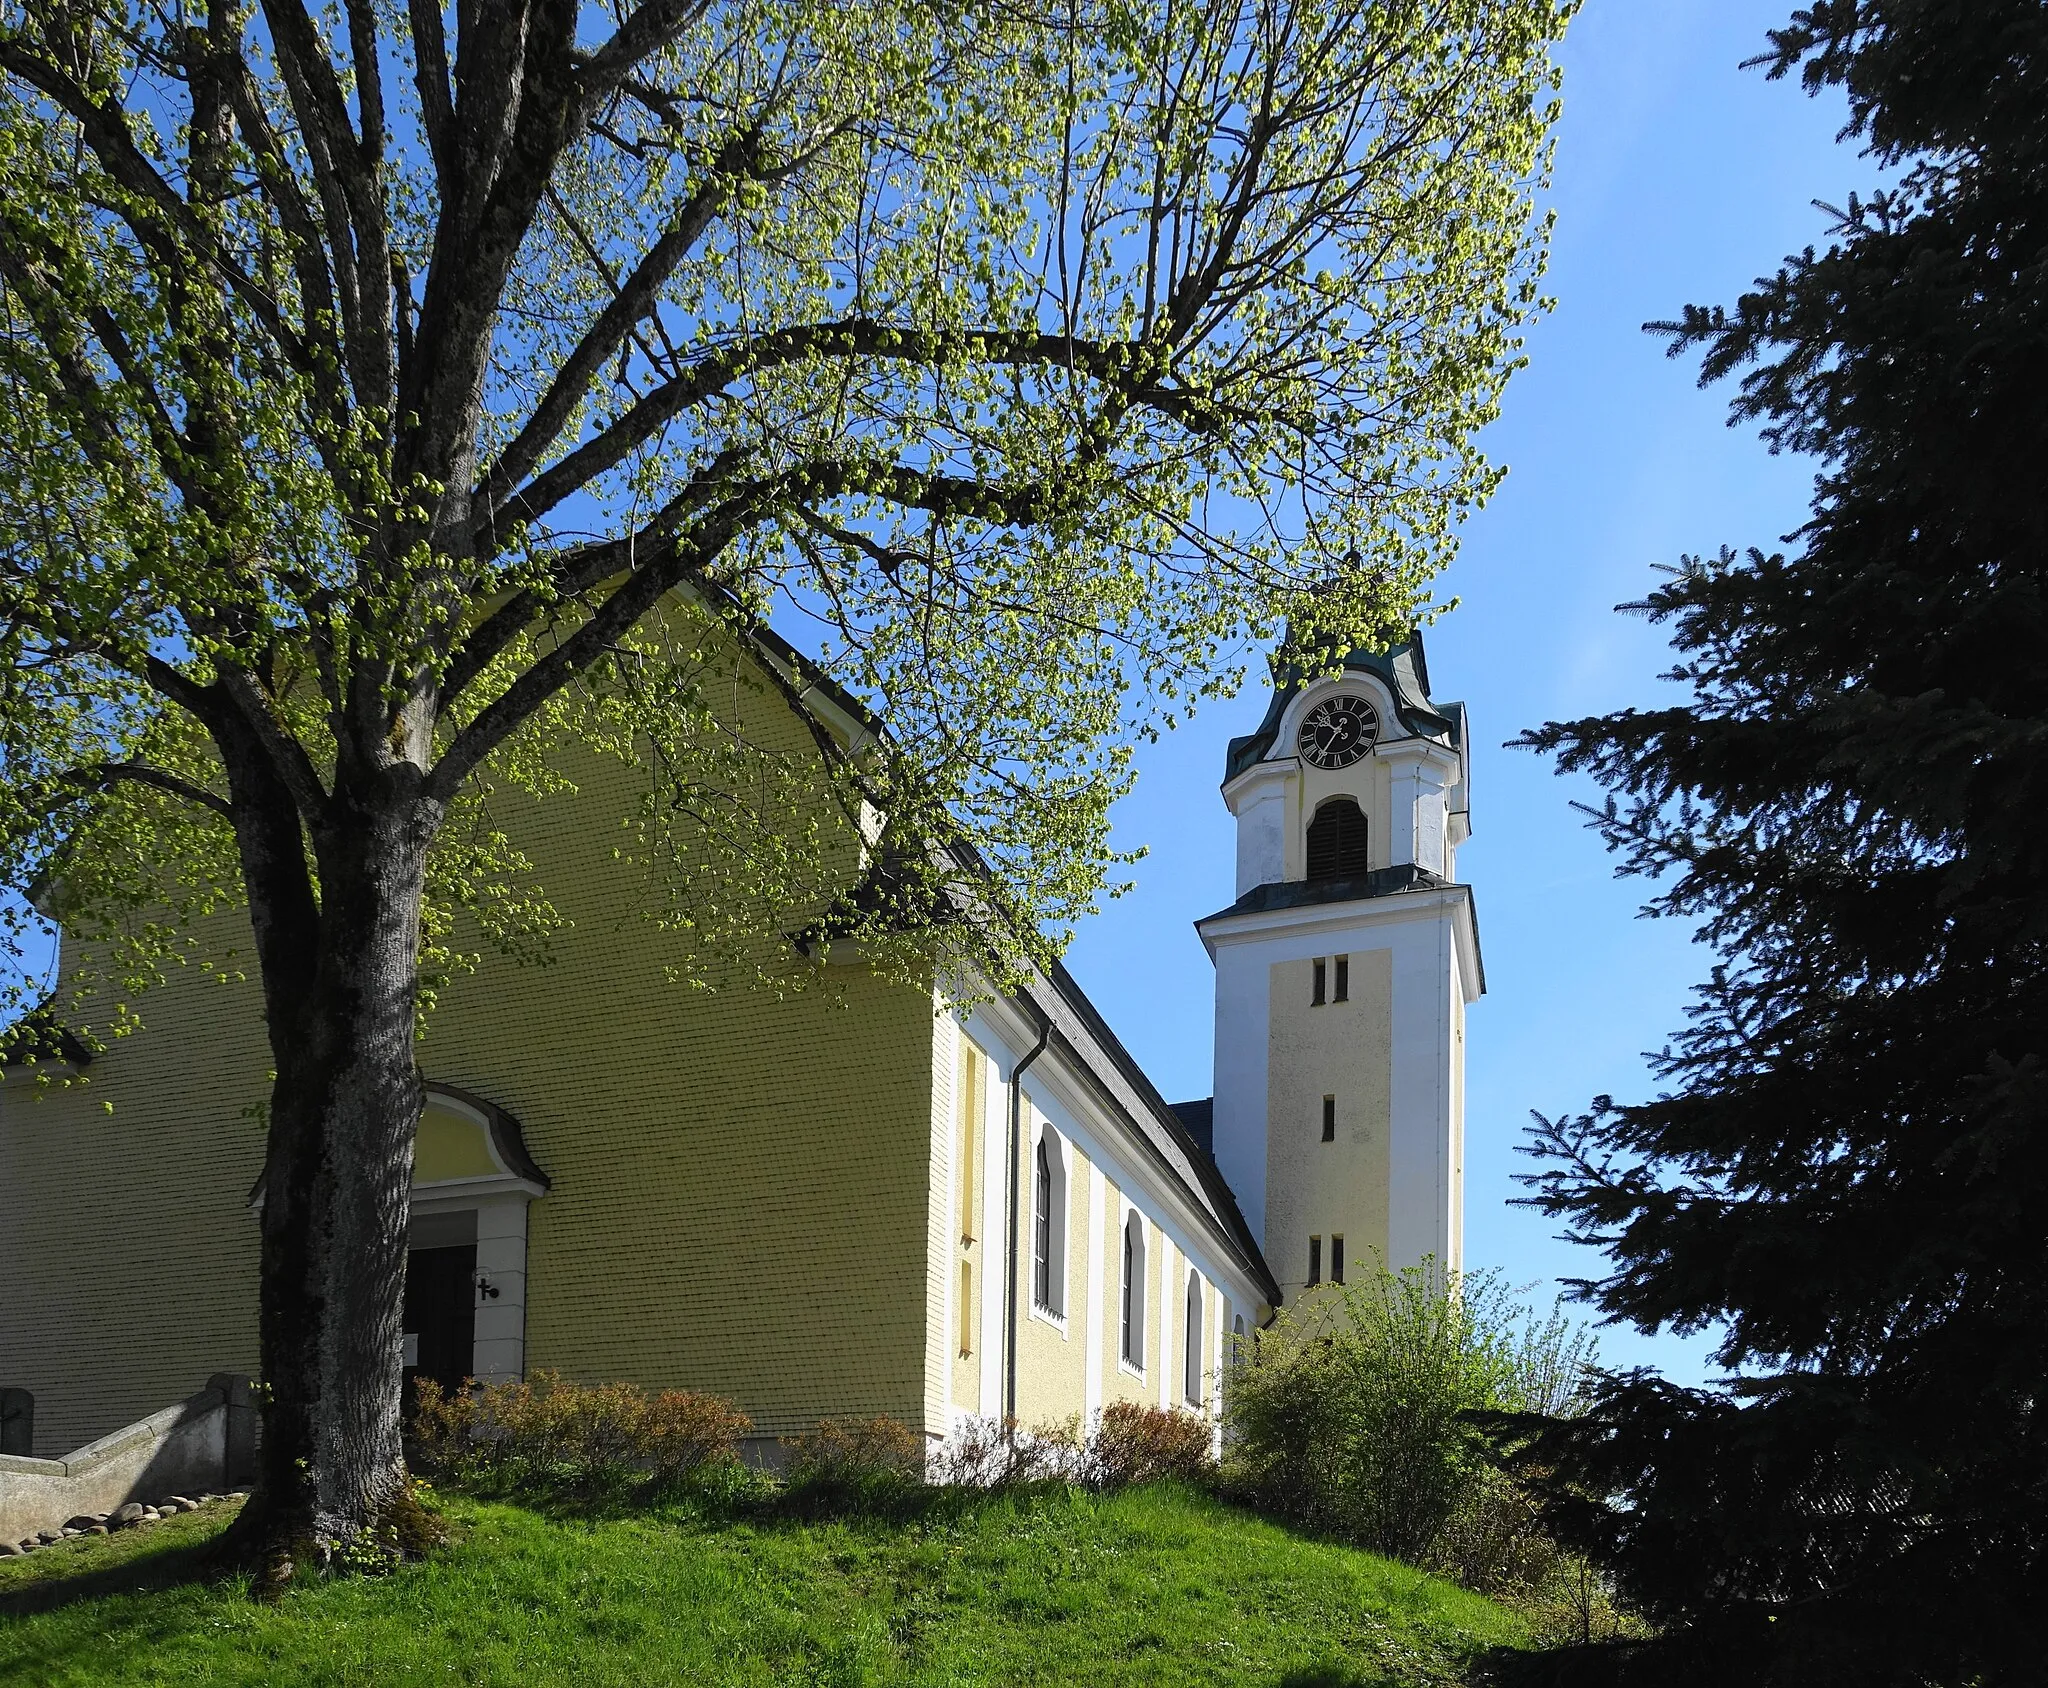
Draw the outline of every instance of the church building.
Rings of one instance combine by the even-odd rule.
[[[1123,1400],[1211,1413],[1232,1342],[1309,1289],[1375,1263],[1460,1265],[1464,1009],[1484,988],[1471,895],[1454,870],[1469,825],[1463,709],[1431,702],[1420,637],[1389,651],[1354,654],[1335,677],[1278,686],[1258,732],[1230,743],[1221,794],[1237,825],[1235,900],[1195,923],[1216,969],[1214,1096],[1169,1106],[1064,968],[972,1008],[835,960],[832,991],[688,990],[665,977],[662,930],[641,916],[648,885],[608,847],[631,786],[619,768],[504,819],[567,922],[544,968],[491,957],[444,989],[418,1054],[428,1093],[415,1153],[404,1364],[451,1384],[551,1369],[576,1379],[710,1390],[737,1402],[766,1440],[832,1417],[889,1414],[941,1440],[970,1418],[1057,1423]],[[257,1370],[257,1226],[268,1060],[257,985],[229,965],[187,969],[135,1002],[144,1027],[96,1052],[44,1021],[0,1035],[0,1453],[54,1458],[187,1395],[212,1373]],[[735,706],[758,741],[803,734],[781,693],[765,687]],[[849,737],[878,726],[813,683],[804,696]],[[246,951],[246,921],[222,914],[200,936],[219,958]],[[764,634],[743,659],[806,679],[797,653]]]

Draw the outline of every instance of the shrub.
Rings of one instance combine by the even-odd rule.
[[[1013,1421],[976,1418],[964,1421],[930,1463],[931,1481],[961,1488],[998,1492],[1081,1479],[1086,1461],[1076,1422],[1025,1429]]]
[[[1084,1477],[1091,1488],[1108,1491],[1157,1480],[1201,1481],[1212,1472],[1212,1427],[1209,1421],[1194,1414],[1118,1402],[1104,1408],[1084,1452]]]
[[[604,1497],[636,1492],[644,1497],[674,1489],[709,1465],[737,1460],[739,1439],[752,1427],[747,1416],[718,1396],[672,1389],[651,1395],[635,1383],[579,1385],[539,1370],[528,1379],[447,1393],[429,1380],[420,1379],[413,1431],[417,1464],[471,1490]]]
[[[1454,1282],[1425,1267],[1363,1273],[1347,1285],[1328,1285],[1280,1316],[1240,1357],[1225,1386],[1229,1487],[1260,1508],[1408,1561],[1448,1572],[1475,1587],[1499,1588],[1542,1573],[1555,1552],[1536,1530],[1534,1511],[1494,1464],[1473,1413],[1570,1410],[1592,1359],[1591,1343],[1558,1313],[1537,1321],[1490,1275]]]
[[[790,1490],[807,1498],[837,1502],[869,1503],[899,1496],[922,1484],[926,1474],[926,1443],[921,1433],[891,1417],[875,1417],[820,1421],[814,1429],[783,1441],[788,1455],[787,1477]]]

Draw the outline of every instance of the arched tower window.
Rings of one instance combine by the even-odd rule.
[[[1347,797],[1331,798],[1319,806],[1307,832],[1307,880],[1359,877],[1368,871],[1367,822],[1355,800]]]

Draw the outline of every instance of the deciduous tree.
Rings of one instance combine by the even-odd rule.
[[[398,1318],[412,1137],[421,1101],[413,1036],[457,906],[505,943],[540,932],[547,909],[482,802],[494,781],[549,789],[563,741],[588,743],[650,770],[639,847],[674,873],[668,910],[702,951],[831,901],[865,849],[914,882],[979,852],[992,942],[1028,952],[1089,904],[1107,872],[1106,819],[1132,736],[1220,682],[1223,652],[1292,618],[1306,637],[1368,637],[1415,613],[1459,516],[1494,484],[1472,436],[1491,415],[1535,294],[1557,0],[1072,0],[1046,5],[796,0],[411,0],[410,5],[20,0],[0,8],[0,276],[7,411],[0,467],[4,871],[144,972],[194,910],[246,898],[274,1056],[262,1224],[263,1484],[244,1536],[301,1561],[358,1538],[401,1493]],[[806,632],[815,660],[765,669],[815,729],[813,755],[791,760],[733,739],[715,706],[732,644],[774,619]],[[885,716],[887,735],[854,744],[805,705],[828,682]],[[931,899],[898,895],[840,909],[883,941]]]

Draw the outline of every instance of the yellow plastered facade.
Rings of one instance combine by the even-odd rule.
[[[951,1405],[960,1412],[979,1413],[985,1362],[982,1322],[983,1271],[990,1250],[981,1235],[988,1134],[989,1057],[949,1018],[945,1023],[945,1041],[952,1056],[952,1198],[948,1228],[952,1269],[950,1300]]]
[[[822,985],[783,995],[739,980],[701,991],[670,978],[678,946],[644,911],[656,900],[650,875],[614,847],[646,776],[625,764],[581,753],[568,768],[578,789],[541,799],[499,791],[494,812],[563,918],[548,965],[522,965],[458,930],[482,961],[444,986],[418,1054],[422,1073],[511,1114],[550,1187],[525,1208],[523,1365],[579,1379],[710,1390],[737,1402],[762,1436],[787,1436],[825,1417],[888,1414],[936,1437],[991,1399],[1002,1356],[987,1341],[1005,1242],[983,1232],[1002,1198],[987,1181],[1003,1163],[999,1066],[930,990],[835,964]],[[256,985],[188,970],[137,1000],[143,1029],[112,1042],[75,1088],[39,1091],[20,1071],[0,1082],[0,1231],[8,1256],[0,1312],[0,1382],[36,1395],[36,1452],[54,1457],[185,1396],[214,1371],[257,1371],[257,1183],[270,1059]],[[1147,1381],[1128,1390],[1116,1364],[1115,1247],[1103,1251],[1104,1300],[1088,1295],[1093,1164],[1068,1144],[1067,1330],[1028,1317],[1028,1284],[1020,1282],[1018,1410],[1027,1423],[1062,1421],[1088,1408],[1088,1343],[1102,1346],[1102,1398],[1158,1401],[1160,1230],[1148,1255]],[[453,1112],[428,1116],[418,1143],[418,1187],[500,1172],[475,1123]],[[735,692],[757,742],[802,732],[765,694]],[[197,932],[207,953],[249,964],[246,920],[223,914]],[[1105,1224],[1122,1211],[1112,1186]]]
[[[430,1100],[424,1110],[415,1139],[414,1160],[414,1183],[418,1185],[448,1180],[494,1176],[500,1169],[486,1141],[484,1128],[472,1120]]]
[[[1032,1228],[1035,1221],[1034,1155],[1040,1134],[1053,1128],[1027,1105],[1023,1131],[1019,1135],[1019,1191],[1023,1209],[1013,1286],[1019,1311],[1017,1347],[1017,1417],[1025,1425],[1056,1425],[1081,1418],[1086,1411],[1087,1341],[1088,1205],[1094,1167],[1077,1144],[1066,1142],[1059,1144],[1066,1171],[1059,1197],[1064,1214],[1059,1279],[1054,1290],[1057,1312],[1038,1305],[1033,1282]]]

